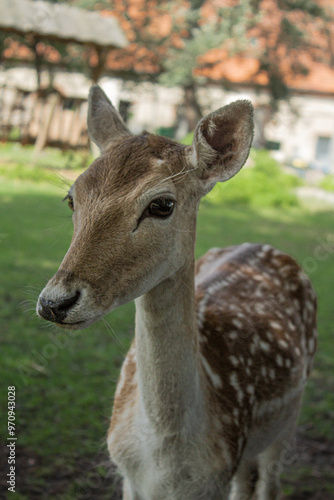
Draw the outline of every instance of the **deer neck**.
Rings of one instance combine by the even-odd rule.
[[[198,338],[195,313],[194,274],[194,259],[172,277],[164,281],[147,293],[136,300],[136,339],[137,363],[141,410],[147,424],[162,432],[179,433],[191,433],[197,427],[197,433],[203,407],[200,378]]]

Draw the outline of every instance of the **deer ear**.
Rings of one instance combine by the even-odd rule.
[[[195,130],[193,143],[191,153],[191,162],[196,169],[196,173],[203,184],[204,191],[207,192],[219,181],[226,181],[237,173],[243,166],[248,156],[253,137],[253,108],[250,102],[246,100],[238,100],[204,117],[198,124]]]
[[[96,85],[91,87],[88,100],[88,115],[87,122],[89,135],[92,141],[99,147],[102,153],[107,148],[111,141],[121,135],[130,135],[129,131],[117,110],[113,106],[107,96],[99,86]]]

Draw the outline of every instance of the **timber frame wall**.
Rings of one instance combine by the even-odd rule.
[[[3,86],[0,90],[0,142],[14,141],[24,144],[35,144],[36,150],[40,151],[46,146],[57,147],[64,149],[89,149],[89,144],[86,122],[87,106],[87,100],[77,98],[65,97],[55,90],[43,90],[32,92],[28,92],[18,88]]]

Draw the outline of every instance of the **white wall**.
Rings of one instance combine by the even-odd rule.
[[[265,131],[266,138],[271,141],[280,142],[281,148],[275,154],[279,160],[289,163],[311,164],[319,169],[323,168],[321,162],[315,162],[316,149],[318,137],[328,137],[331,141],[329,159],[329,168],[334,174],[334,97],[327,97],[304,95],[294,95],[290,100],[290,105],[283,103],[278,114],[267,124]],[[178,106],[182,103],[183,94],[181,88],[166,88],[147,82],[138,84],[104,76],[99,83],[117,108],[121,99],[132,103],[129,124],[130,129],[135,133],[139,133],[144,129],[153,132],[162,127],[172,127],[176,124]],[[262,114],[269,102],[269,95],[264,91],[258,92],[252,89],[236,88],[232,91],[228,91],[216,85],[202,88],[199,93],[199,100],[205,112],[214,110],[236,99],[250,99],[258,110],[256,120],[262,119]],[[87,97],[90,84],[88,79],[80,73],[57,72],[54,76],[54,85],[68,97]],[[34,90],[36,86],[36,78],[34,69],[21,67],[9,69],[0,73],[0,85],[6,84],[16,86],[28,90]],[[42,80],[47,84],[47,73],[42,73]]]
[[[58,71],[52,75],[53,81],[53,85],[62,93],[71,97],[83,98],[87,97],[90,85],[89,81],[83,74],[74,72],[66,72]],[[0,86],[6,85],[16,87],[22,90],[31,91],[35,91],[37,87],[36,71],[32,68],[23,66],[4,69],[0,67]],[[41,71],[41,85],[47,87],[50,82],[49,73],[46,71]]]
[[[291,100],[292,108],[296,110],[294,114],[287,104],[282,105],[280,113],[277,116],[268,126],[266,132],[268,139],[280,142],[281,146],[280,154],[283,160],[289,162],[312,164],[313,168],[324,168],[323,162],[316,162],[315,158],[318,136],[331,138],[331,143],[329,163],[330,170],[334,173],[334,97],[302,96],[294,96]]]

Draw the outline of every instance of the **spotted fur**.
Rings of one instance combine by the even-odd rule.
[[[311,366],[316,347],[316,297],[309,280],[294,260],[287,255],[267,245],[244,244],[236,247],[212,249],[196,262],[196,303],[200,361],[207,388],[207,405],[211,410],[210,424],[206,439],[206,450],[195,450],[217,467],[216,477],[209,481],[220,483],[220,471],[225,471],[224,484],[236,471],[265,451],[266,447],[285,434],[287,421],[289,431],[296,421],[303,391]],[[124,363],[115,400],[108,441],[111,454],[121,461],[127,456],[126,445],[129,429],[134,429],[136,416],[136,402],[139,397],[136,379],[136,366],[135,345],[134,343]],[[210,498],[207,491],[203,495],[183,498]],[[140,470],[142,458],[134,466]],[[197,471],[199,482],[203,481],[202,475]],[[174,498],[181,498],[174,492]]]

